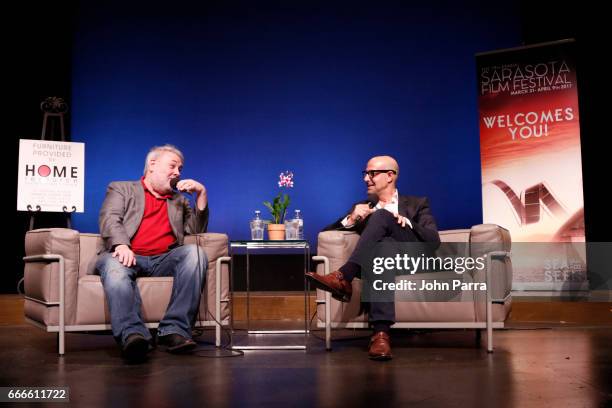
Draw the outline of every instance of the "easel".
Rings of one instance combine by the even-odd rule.
[[[47,140],[47,134],[49,133],[50,140],[54,140],[55,128],[54,124],[59,120],[60,136],[60,141],[66,142],[65,136],[64,115],[68,110],[68,105],[62,98],[56,97],[47,97],[40,105],[41,110],[43,113],[43,121],[41,135],[41,140]],[[37,204],[33,205],[28,204],[27,208],[29,219],[29,226],[28,231],[34,229],[35,216],[42,211],[41,206]],[[71,214],[76,211],[76,207],[74,205],[69,212],[67,206],[63,206],[62,210],[65,216],[66,226],[68,229],[72,229],[71,222]],[[46,131],[50,128],[50,132]]]

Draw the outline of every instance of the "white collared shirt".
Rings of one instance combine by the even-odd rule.
[[[379,201],[375,207],[374,206],[375,210],[384,209],[392,213],[392,214],[396,214],[400,211],[398,210],[399,200],[399,194],[396,188],[390,201],[384,204],[384,205]],[[349,219],[350,213],[341,221],[342,225],[346,228],[351,228],[354,224],[349,224]],[[410,220],[406,216],[406,224],[411,228],[413,228]]]

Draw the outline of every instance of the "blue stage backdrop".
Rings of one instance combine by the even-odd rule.
[[[427,196],[441,229],[462,228],[481,222],[481,187],[475,64],[475,52],[519,45],[518,5],[469,2],[444,2],[426,6],[409,2],[329,2],[257,1],[204,3],[108,1],[94,5],[84,1],[77,16],[73,67],[72,140],[86,142],[86,213],[74,216],[74,226],[81,231],[98,232],[97,217],[109,181],[140,178],[149,146],[172,142],[185,152],[186,160],[183,178],[196,178],[207,186],[210,202],[210,232],[227,232],[232,240],[248,237],[248,222],[257,208],[268,216],[262,202],[274,198],[280,171],[291,170],[295,175],[290,210],[302,209],[307,237],[314,245],[318,231],[344,213],[352,203],[365,197],[365,189],[360,172],[371,155],[390,154],[399,160],[401,171],[399,186],[400,193]]]

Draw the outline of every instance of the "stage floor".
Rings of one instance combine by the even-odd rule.
[[[604,406],[612,401],[612,328],[515,328],[495,331],[495,352],[489,355],[484,348],[476,346],[474,332],[466,330],[398,331],[393,333],[394,359],[386,363],[367,360],[368,331],[337,331],[331,352],[325,351],[320,331],[310,338],[308,351],[247,351],[242,357],[210,358],[216,354],[211,345],[213,333],[207,330],[199,339],[202,343],[202,356],[176,356],[157,350],[152,352],[148,362],[140,365],[126,365],[120,357],[119,350],[110,334],[67,334],[67,353],[63,358],[57,355],[55,335],[27,325],[5,325],[0,328],[0,386],[69,386],[71,403],[78,405],[114,407],[133,406],[165,407],[184,406],[297,406],[320,407],[357,406],[403,406],[410,404],[427,407],[444,406],[470,407],[475,406],[516,407],[535,406]]]

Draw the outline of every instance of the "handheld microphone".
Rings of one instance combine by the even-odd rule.
[[[371,209],[373,208],[378,204],[379,200],[378,196],[375,194],[369,194],[366,200],[369,207]],[[356,222],[358,222],[362,221],[362,217],[360,216],[358,216],[356,220]]]
[[[375,194],[369,194],[367,197],[367,201],[370,209],[374,208],[377,204],[378,204],[379,200],[378,196]]]
[[[177,184],[180,180],[180,177],[175,177],[177,178],[172,178],[169,183],[171,188],[174,192],[178,192],[177,188]]]

